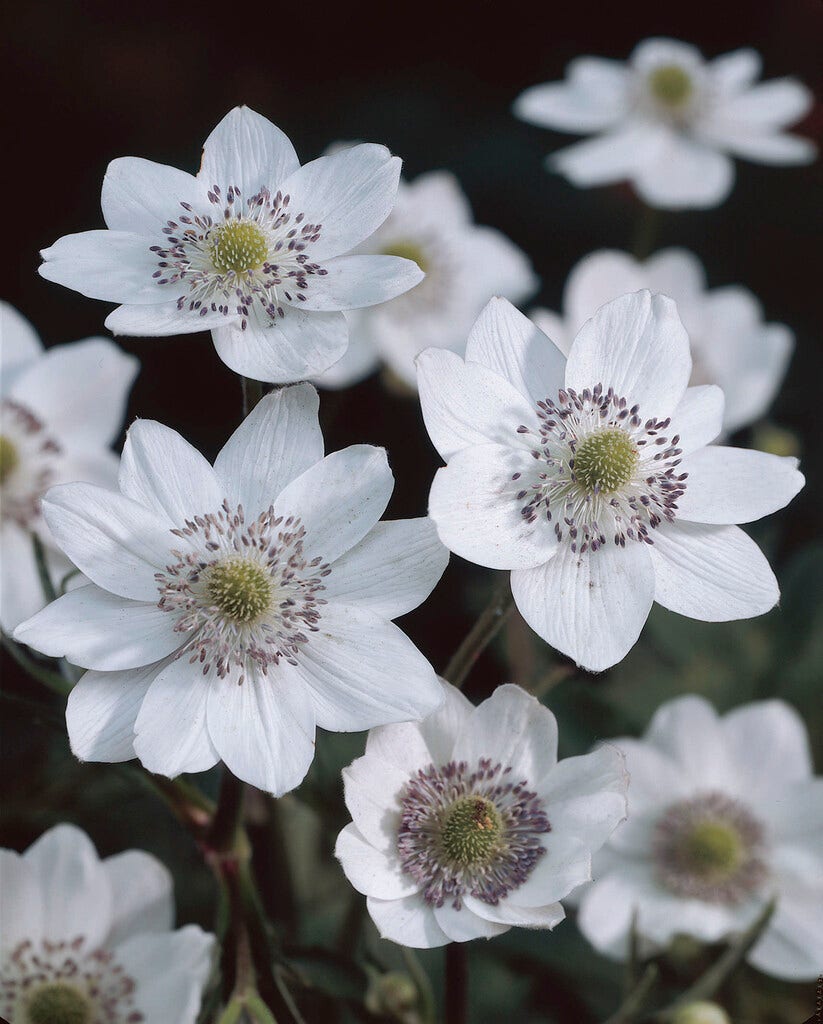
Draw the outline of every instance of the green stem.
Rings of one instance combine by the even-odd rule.
[[[208,847],[219,853],[226,853],[234,848],[241,822],[244,792],[244,783],[235,776],[228,768],[224,766],[216,809],[207,840]]]
[[[659,968],[654,964],[649,964],[634,988],[626,997],[617,1011],[602,1024],[629,1024],[638,1017],[657,981],[659,974]]]
[[[466,1024],[468,1017],[468,964],[466,947],[464,943],[452,942],[446,946],[445,965],[445,1009],[444,1018],[445,1024]]]
[[[645,203],[641,203],[641,210],[635,228],[632,250],[634,257],[639,261],[646,260],[651,254],[655,246],[660,222],[660,212],[656,209],[649,206]]]
[[[245,377],[241,377],[242,392],[243,398],[243,413],[244,419],[253,410],[263,397],[262,383]]]
[[[50,604],[58,596],[49,572],[46,560],[45,550],[41,540],[35,533],[32,533],[32,541],[37,568],[42,590]]]
[[[433,990],[429,976],[423,968],[418,957],[412,948],[402,947],[401,949],[406,968],[417,989],[422,1019],[425,1024],[435,1024],[436,1018],[436,1008]]]
[[[457,688],[461,688],[473,665],[497,633],[514,607],[508,574],[503,574],[492,594],[491,600],[450,660],[443,673],[443,677]]]

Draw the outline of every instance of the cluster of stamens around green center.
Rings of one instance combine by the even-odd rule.
[[[253,622],[272,605],[272,578],[265,568],[253,560],[240,557],[230,557],[217,563],[206,571],[205,578],[206,591],[213,602],[224,615],[238,623],[247,624]]]
[[[410,260],[417,264],[424,273],[427,272],[427,267],[428,261],[421,247],[414,242],[402,240],[390,243],[381,250],[381,255],[394,256]]]
[[[19,463],[19,457],[17,449],[13,442],[4,435],[0,435],[0,484],[2,484],[14,470]]]
[[[648,76],[649,87],[654,98],[663,105],[674,108],[680,107],[688,101],[693,91],[693,83],[690,75],[680,65],[673,64],[657,66]]]
[[[633,477],[639,458],[637,450],[630,436],[621,428],[611,428],[596,431],[580,441],[575,450],[574,457],[574,469],[577,479],[586,490],[593,493],[611,494],[628,483]]]
[[[234,272],[243,273],[259,269],[267,259],[269,248],[265,233],[257,224],[250,220],[234,219],[217,226],[209,234],[208,241],[212,262],[217,270],[222,273]]]
[[[88,998],[79,988],[69,982],[58,981],[47,983],[36,988],[26,1000],[24,1013],[27,1015],[21,1024],[92,1024],[94,1017],[93,1007]]]
[[[446,814],[442,825],[441,840],[444,853],[448,859],[461,865],[470,866],[487,861],[497,848],[502,832],[502,821],[499,813],[491,801],[477,796],[470,796],[457,800]]]

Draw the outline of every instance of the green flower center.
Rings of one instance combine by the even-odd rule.
[[[427,272],[427,260],[423,251],[417,244],[407,241],[400,240],[390,244],[381,250],[383,255],[394,256],[410,260],[416,263],[423,272]]]
[[[4,483],[8,476],[12,473],[19,463],[19,455],[16,447],[5,435],[0,435],[0,484]]]
[[[93,1007],[86,995],[73,985],[65,982],[53,982],[42,985],[32,993],[25,1005],[26,1015],[26,1024],[93,1024]]]
[[[693,92],[693,83],[689,74],[677,65],[661,65],[653,70],[649,75],[648,80],[649,86],[654,98],[664,105],[672,107],[679,107],[687,101]]]
[[[722,878],[732,875],[740,865],[744,852],[738,832],[730,825],[712,820],[707,820],[696,823],[683,840],[683,859],[691,871],[705,878]]]
[[[499,812],[492,802],[482,797],[469,796],[457,800],[448,811],[443,822],[441,836],[442,847],[449,860],[464,866],[473,866],[486,860],[496,851],[502,832],[502,822]]]
[[[252,622],[272,605],[272,582],[271,577],[264,567],[251,560],[237,557],[226,559],[207,570],[206,589],[209,597],[223,614],[236,622],[245,624]]]
[[[638,461],[637,449],[626,432],[618,428],[610,428],[597,431],[584,438],[576,447],[574,455],[574,474],[579,483],[589,492],[613,493],[630,481],[635,471]]]
[[[234,272],[241,273],[259,269],[268,257],[268,244],[266,236],[262,230],[256,223],[246,220],[234,219],[226,222],[211,231],[208,238],[212,263],[217,270],[222,273]]]

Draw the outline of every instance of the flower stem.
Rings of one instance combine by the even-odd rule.
[[[656,243],[660,220],[660,214],[658,210],[642,202],[639,215],[635,227],[632,251],[636,260],[641,261],[646,260],[651,254]]]
[[[263,390],[262,383],[245,377],[241,377],[242,392],[243,398],[243,417],[247,417],[263,397]]]
[[[208,845],[218,853],[229,852],[234,846],[241,820],[244,791],[244,783],[235,776],[228,768],[224,766],[216,810],[208,837]]]
[[[617,1011],[602,1024],[629,1024],[634,1021],[642,1010],[657,981],[659,974],[659,968],[654,964],[649,964],[633,989],[629,992]]]
[[[443,673],[444,678],[457,688],[461,688],[472,667],[480,655],[495,636],[514,607],[508,574],[503,574],[492,594],[491,600],[450,660]]]
[[[466,948],[463,943],[451,942],[446,946],[445,965],[445,1011],[444,1018],[445,1024],[466,1024],[468,1007],[468,965]]]

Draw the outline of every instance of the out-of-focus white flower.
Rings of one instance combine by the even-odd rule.
[[[645,203],[662,208],[712,207],[727,198],[734,181],[733,156],[774,165],[803,164],[815,158],[816,148],[811,141],[787,134],[783,131],[803,117],[812,105],[812,94],[793,77],[754,84],[762,68],[758,53],[746,48],[706,61],[695,47],[672,39],[652,38],[638,44],[627,63],[593,57],[578,58],[568,66],[566,80],[528,88],[515,102],[516,116],[540,126],[571,133],[598,133],[596,138],[564,148],[550,157],[547,166],[564,174],[575,185],[586,187],[629,179]]]
[[[419,283],[423,274],[414,262],[391,256],[346,255],[376,229],[392,210],[402,162],[381,145],[362,145],[301,165],[288,138],[268,120],[246,107],[232,109],[206,140],[201,166],[196,176],[139,158],[120,158],[110,164],[103,182],[102,207],[108,229],[65,236],[43,252],[42,276],[94,298],[123,303],[105,321],[116,334],[150,336],[189,333],[210,328],[219,357],[237,373],[262,381],[291,382],[319,374],[344,354],[349,336],[343,310],[376,304],[396,296]]]
[[[572,269],[564,289],[562,318],[549,310],[534,310],[530,317],[566,354],[578,330],[602,305],[626,293],[646,288],[672,297],[690,338],[692,361],[691,385],[716,384],[722,388],[725,399],[723,426],[727,434],[749,424],[766,412],[782,381],[794,344],[793,332],[783,324],[764,323],[762,309],[754,295],[740,285],[707,290],[704,269],[698,258],[686,250],[675,248],[660,251],[645,262],[638,262],[625,252],[604,249],[587,255]]]
[[[401,181],[394,209],[382,226],[356,251],[363,254],[391,255],[413,260],[426,274],[420,284],[395,300],[373,308],[349,312],[350,344],[346,355],[317,380],[321,386],[342,387],[360,381],[384,362],[409,388],[416,388],[415,355],[433,345],[462,352],[470,326],[488,300],[497,294],[516,304],[532,296],[539,284],[524,253],[496,229],[475,225],[467,199],[454,175],[440,171],[421,175],[412,182]]]
[[[795,459],[709,444],[722,429],[723,395],[715,385],[687,388],[692,368],[688,338],[671,299],[642,290],[609,302],[581,327],[566,357],[535,325],[504,300],[492,300],[471,331],[464,360],[450,352],[430,348],[418,358],[418,382],[424,418],[431,439],[448,466],[437,471],[431,490],[429,511],[446,546],[470,562],[512,571],[511,586],[519,612],[542,638],[589,670],[602,670],[618,662],[636,642],[654,600],[673,611],[710,622],[760,615],[775,605],[780,591],[763,552],[734,524],[750,522],[783,507],[804,484]]]
[[[823,935],[819,927],[823,912],[823,777],[814,777],[806,730],[797,712],[780,700],[753,702],[719,717],[706,699],[689,696],[670,701],[657,711],[643,740],[622,738],[611,741],[625,752],[630,776],[628,817],[596,859],[596,881],[582,893],[578,922],[584,934],[603,953],[622,958],[627,955],[633,917],[640,937],[654,951],[665,947],[677,933],[706,942],[715,942],[744,931],[773,897],[777,907],[766,930],[746,959],[761,971],[790,980],[815,979],[823,962]]]
[[[143,1024],[195,1024],[212,963],[214,938],[193,924],[173,931],[174,910],[171,876],[155,857],[135,849],[101,860],[87,835],[73,826],[59,825],[49,830],[23,854],[0,849],[0,1016],[15,1024],[90,1024],[139,1022]]]
[[[452,686],[443,684],[445,700],[441,708],[422,722],[383,726],[370,732],[365,755],[344,770],[345,800],[354,821],[340,833],[335,851],[351,884],[367,897],[368,910],[382,936],[409,947],[429,947],[499,934],[514,926],[552,929],[565,915],[558,901],[591,877],[591,853],[600,848],[625,814],[626,775],[620,751],[605,746],[589,755],[557,761],[557,723],[551,712],[517,686],[503,685],[476,709]]]
[[[382,449],[360,444],[323,457],[317,393],[310,385],[298,385],[269,394],[229,439],[212,466],[173,430],[152,421],[137,421],[126,437],[117,493],[81,483],[51,489],[42,504],[54,538],[93,583],[63,596],[16,629],[17,640],[90,669],[70,693],[66,718],[73,751],[83,760],[120,761],[137,756],[149,770],[169,776],[208,769],[221,759],[240,778],[278,795],[299,785],[313,759],[315,726],[343,732],[424,716],[443,700],[430,664],[392,620],[423,602],[441,576],[449,557],[428,518],[379,523],[395,482]]]
[[[52,484],[77,480],[112,486],[117,478],[118,459],[109,447],[119,434],[127,405],[128,393],[138,371],[139,362],[103,337],[55,346],[45,352],[32,326],[7,303],[0,303],[0,557],[0,622],[7,633],[47,604],[34,555],[32,533],[44,543],[48,569],[55,585],[72,569],[71,563],[56,549],[40,512],[40,498]]]

